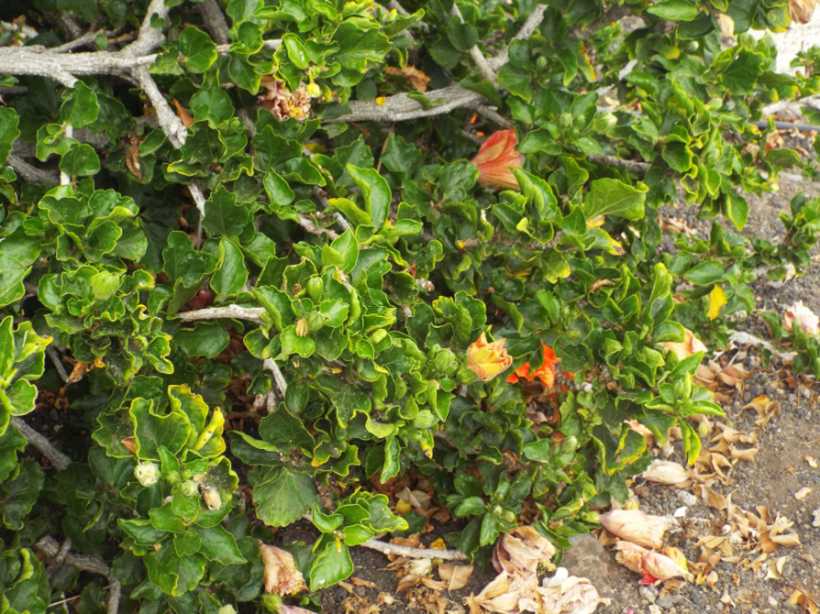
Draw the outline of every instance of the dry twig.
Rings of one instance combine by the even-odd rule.
[[[372,539],[361,544],[361,546],[378,551],[386,555],[392,555],[410,558],[421,558],[451,560],[468,560],[467,555],[457,550],[435,549],[431,549],[417,548],[384,542],[376,539]]]
[[[60,471],[65,470],[71,463],[71,459],[66,455],[55,447],[46,437],[31,427],[20,417],[12,416],[11,423],[28,441],[33,446],[42,453],[55,468]]]
[[[100,558],[96,556],[76,554],[69,552],[63,553],[65,563],[74,567],[79,570],[103,576],[109,581],[109,595],[107,607],[108,614],[117,614],[121,597],[121,584],[112,573],[108,565]],[[35,544],[35,548],[49,558],[61,556],[61,548],[58,542],[50,536],[44,536]]]

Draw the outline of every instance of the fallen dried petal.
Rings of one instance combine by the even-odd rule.
[[[645,480],[668,485],[674,485],[681,484],[687,481],[689,477],[687,470],[679,463],[670,461],[655,459],[641,475]]]
[[[809,487],[803,487],[797,491],[794,495],[795,499],[801,501],[807,497],[813,490]]]
[[[595,588],[588,579],[569,575],[568,571],[564,568],[558,568],[553,577],[544,579],[542,587],[538,588],[538,594],[540,598],[540,607],[538,611],[553,614],[593,614],[599,605],[608,603],[608,600],[603,600]]]
[[[670,518],[647,514],[639,510],[613,510],[600,516],[600,523],[611,533],[622,539],[652,548],[658,548],[662,546],[664,533],[673,522]]]
[[[447,590],[458,590],[466,586],[475,568],[471,565],[460,565],[453,563],[442,563],[438,569],[438,573],[441,579],[447,582]]]
[[[493,553],[493,564],[497,571],[505,571],[511,574],[518,574],[523,575],[536,573],[539,564],[549,563],[550,559],[555,555],[556,551],[551,542],[531,526],[520,526],[503,535],[498,541]]]

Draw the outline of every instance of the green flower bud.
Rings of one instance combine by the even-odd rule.
[[[307,291],[309,296],[315,301],[319,301],[323,293],[323,280],[317,276],[310,279],[307,284]]]
[[[137,480],[142,486],[147,487],[152,486],[158,482],[160,475],[160,468],[155,462],[141,462],[134,468],[134,475]]]

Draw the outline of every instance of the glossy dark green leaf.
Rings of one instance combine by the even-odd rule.
[[[333,536],[322,537],[322,544],[315,556],[310,568],[310,590],[315,591],[325,588],[345,579],[352,575],[354,567],[348,548],[345,544],[336,541]]]
[[[180,35],[178,40],[179,44],[179,50],[183,57],[183,63],[191,72],[198,73],[206,72],[217,59],[218,57],[216,46],[211,39],[205,32],[194,26],[187,26]]]
[[[214,358],[220,354],[228,345],[230,338],[223,325],[217,322],[200,323],[191,329],[180,329],[174,337],[174,344],[187,355],[193,357]]]
[[[61,159],[59,166],[61,172],[73,177],[81,177],[94,175],[100,171],[101,163],[96,151],[92,146],[86,143],[75,143]]]
[[[237,202],[236,195],[223,189],[218,189],[210,195],[205,206],[205,217],[203,221],[203,227],[211,235],[229,235],[236,236],[240,235],[250,221],[251,215],[246,206]]]
[[[287,526],[308,512],[313,506],[318,505],[318,498],[313,481],[308,475],[283,466],[275,468],[259,468],[253,470],[250,479],[253,486],[252,494],[257,516],[268,525],[276,527]]]
[[[345,168],[362,192],[367,210],[370,216],[372,225],[377,229],[381,228],[388,215],[392,198],[392,192],[386,181],[375,169],[362,168],[349,164]]]
[[[224,237],[219,241],[218,256],[220,263],[211,278],[210,286],[218,295],[227,296],[236,294],[244,288],[248,280],[248,272],[243,251],[236,239]]]

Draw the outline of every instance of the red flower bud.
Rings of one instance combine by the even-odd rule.
[[[513,129],[494,132],[481,146],[478,153],[470,162],[479,170],[479,184],[489,187],[519,189],[518,183],[512,170],[523,165],[524,158],[517,150],[517,136]]]

